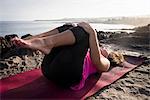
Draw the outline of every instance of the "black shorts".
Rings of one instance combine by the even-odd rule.
[[[65,87],[69,87],[73,84],[78,82],[82,79],[82,75],[84,59],[88,50],[89,46],[89,36],[88,34],[82,27],[78,26],[74,27],[63,25],[63,26],[56,28],[58,29],[60,33],[68,29],[71,30],[74,35],[76,40],[75,44],[71,45],[62,46],[51,49],[53,50],[47,55],[45,55],[45,56],[42,63],[42,72],[44,76],[48,78],[48,79],[53,81],[61,86]]]

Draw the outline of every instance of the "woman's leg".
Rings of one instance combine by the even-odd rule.
[[[71,31],[73,34],[75,38],[75,43],[73,45],[69,45],[57,47],[53,48],[51,52],[47,56],[46,54],[42,63],[42,71],[44,75],[45,76],[49,79],[54,81],[60,85],[63,86],[67,87],[72,85],[72,84],[80,81],[82,77],[83,64],[85,56],[89,47],[89,37],[87,33],[85,32],[83,28],[77,26],[77,27],[72,28]]]
[[[42,33],[34,36],[31,37],[33,38],[39,38],[49,36],[60,33],[64,31],[73,27],[75,27],[75,25],[71,23],[68,23],[64,24],[64,25],[51,30],[47,32]]]
[[[15,38],[12,40],[14,43],[15,44],[22,47],[27,48],[33,49],[35,50],[39,50],[45,54],[49,54],[52,48],[55,47],[66,45],[71,45],[75,43],[75,38],[73,34],[70,30],[67,30],[63,32],[62,33],[49,36],[45,37],[38,38],[28,39],[30,40],[25,40],[17,38]]]
[[[39,38],[48,36],[53,35],[59,33],[59,32],[56,28],[54,29],[53,29],[47,32],[41,33],[37,35],[31,37],[32,39],[35,38]]]

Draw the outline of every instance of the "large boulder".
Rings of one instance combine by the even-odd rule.
[[[32,70],[36,68],[40,68],[44,55],[44,54],[39,51],[32,50],[18,47],[14,46],[11,42],[11,39],[15,37],[19,37],[17,35],[13,34],[11,35],[7,35],[4,37],[0,37],[0,67],[1,72],[0,73],[0,79],[11,76],[12,75],[16,75],[14,74],[21,73],[27,71]],[[22,37],[22,38],[26,39],[31,37],[31,35],[28,35],[28,34]]]
[[[12,38],[17,37],[19,37],[15,34],[11,34],[13,35],[7,35],[4,37],[0,37],[0,59],[3,58],[3,57],[7,52],[15,47],[12,43],[11,40]]]

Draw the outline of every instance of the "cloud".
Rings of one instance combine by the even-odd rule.
[[[0,0],[0,14],[1,18],[0,20],[26,20],[45,19],[53,19],[71,17],[101,17],[106,16],[104,17],[115,16],[126,16],[143,15],[150,14],[150,8],[149,3],[150,5],[150,0]]]

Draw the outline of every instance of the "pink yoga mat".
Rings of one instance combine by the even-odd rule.
[[[32,71],[30,71],[12,76],[11,77],[0,80],[0,93],[1,99],[5,100],[8,99],[84,99],[94,94],[101,89],[106,86],[109,85],[121,77],[126,73],[130,71],[142,63],[144,60],[141,58],[129,56],[127,56],[125,57],[126,61],[123,67],[119,66],[113,67],[107,72],[103,72],[102,74],[92,75],[88,78],[84,87],[84,88],[78,91],[74,91],[70,89],[65,89],[60,87],[56,85],[52,82],[46,79],[42,74],[40,69],[36,69]]]

